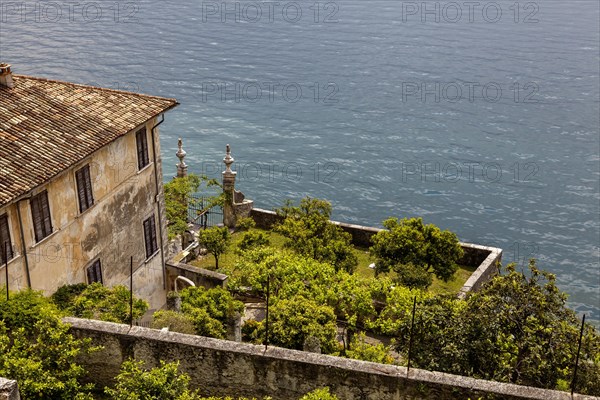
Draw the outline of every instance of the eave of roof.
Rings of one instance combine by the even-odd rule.
[[[8,204],[55,177],[100,149],[144,124],[149,120],[179,105],[175,99],[145,95],[118,90],[102,88],[22,75],[13,75],[14,88],[0,87],[0,206]]]

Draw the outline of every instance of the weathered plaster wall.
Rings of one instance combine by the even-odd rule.
[[[156,190],[151,135],[150,131],[155,121],[149,121],[146,126],[148,136],[150,165],[138,172],[136,149],[135,130],[111,143],[33,192],[34,195],[46,189],[48,193],[53,229],[53,234],[36,244],[30,207],[28,199],[19,202],[23,225],[32,288],[50,294],[60,286],[69,283],[86,282],[86,267],[99,258],[101,262],[104,284],[110,286],[121,284],[129,285],[130,257],[134,259],[134,292],[149,301],[153,309],[163,305],[166,293],[163,288],[163,267],[160,252],[146,261],[143,231],[143,220],[155,214],[158,234],[158,207],[162,205],[156,203]],[[27,286],[24,278],[25,264],[20,241],[16,204],[8,206],[11,222],[11,237],[19,256],[9,264],[10,287],[15,290]],[[95,204],[83,213],[79,213],[75,176],[75,171],[89,163]],[[162,243],[166,246],[166,235]],[[163,179],[159,173],[159,183]],[[157,146],[157,156],[160,150]]]
[[[0,400],[20,400],[20,395],[18,387],[17,382],[13,380],[10,380],[0,377]]]
[[[271,396],[276,400],[293,400],[318,387],[329,386],[334,394],[345,400],[390,400],[429,399],[435,400],[492,398],[507,400],[525,399],[556,400],[572,399],[568,393],[480,380],[464,377],[415,369],[386,365],[273,347],[265,348],[260,346],[189,335],[97,321],[65,318],[66,322],[72,324],[71,332],[78,337],[90,337],[94,343],[105,347],[100,352],[80,359],[90,373],[88,378],[100,387],[114,384],[112,379],[118,372],[121,362],[129,357],[144,360],[149,367],[158,366],[159,360],[180,362],[180,371],[191,375],[191,385],[207,395],[218,395]],[[573,399],[595,399],[591,397],[575,395]]]

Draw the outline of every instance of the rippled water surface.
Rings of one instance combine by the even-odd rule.
[[[253,3],[143,0],[134,2],[22,2],[20,10],[0,1],[0,58],[13,64],[15,72],[178,98],[182,105],[167,114],[161,132],[166,177],[175,173],[176,137],[183,137],[191,170],[218,175],[226,142],[232,146],[238,172],[238,186],[263,209],[279,205],[286,199],[308,195],[330,199],[334,205],[335,219],[376,226],[387,216],[417,216],[458,233],[461,240],[505,248],[503,261],[524,264],[529,257],[537,257],[539,266],[557,274],[560,286],[570,294],[570,306],[596,320],[600,319],[599,68],[599,5],[598,1],[484,2],[471,11],[465,3],[376,0],[362,1]]]

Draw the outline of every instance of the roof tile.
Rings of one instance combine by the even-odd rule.
[[[14,88],[0,87],[0,206],[8,203],[44,183],[83,159],[152,118],[178,105],[177,100],[164,98],[20,75],[13,75]]]

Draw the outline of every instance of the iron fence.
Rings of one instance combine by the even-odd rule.
[[[203,229],[214,226],[221,226],[223,223],[223,214],[222,207],[218,206],[210,206],[210,202],[206,197],[199,195],[193,195],[192,200],[188,205],[188,213],[187,217],[189,222]]]

